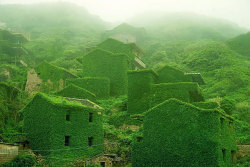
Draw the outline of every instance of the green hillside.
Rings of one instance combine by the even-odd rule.
[[[9,28],[13,31],[23,33],[30,41],[24,46],[31,51],[31,57],[28,61],[32,64],[37,64],[43,60],[52,61],[70,56],[72,59],[76,57],[75,54],[81,54],[85,52],[85,48],[94,44],[100,40],[100,35],[104,32],[106,23],[98,18],[98,17],[90,14],[83,8],[70,3],[56,3],[46,3],[27,5],[0,5],[0,21],[6,24],[5,28]]]
[[[250,60],[250,32],[249,32],[245,34],[242,34],[234,38],[230,39],[226,42],[229,47],[233,50],[244,56],[245,56],[246,59]]]

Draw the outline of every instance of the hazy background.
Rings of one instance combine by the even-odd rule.
[[[11,3],[30,3],[51,2],[55,2],[59,1],[63,2],[65,1],[72,2],[85,7],[87,10],[93,14],[100,16],[103,20],[113,22],[123,22],[135,15],[145,12],[150,11],[178,12],[190,12],[226,19],[236,23],[241,26],[250,29],[250,0],[0,0],[0,4]]]

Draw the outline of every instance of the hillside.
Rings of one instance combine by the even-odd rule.
[[[205,166],[211,162],[215,164],[210,166],[239,166],[244,163],[248,165],[249,158],[237,152],[236,148],[229,147],[221,148],[223,142],[227,142],[232,139],[232,145],[250,145],[250,112],[249,108],[250,90],[250,49],[250,32],[228,21],[190,13],[148,13],[136,16],[127,23],[123,23],[110,30],[106,30],[106,23],[83,8],[69,3],[60,2],[26,5],[0,5],[0,141],[8,143],[18,143],[30,144],[28,149],[22,151],[29,154],[30,158],[19,156],[8,165],[28,166],[27,161],[33,161],[33,166],[90,166],[87,161],[93,161],[100,156],[106,156],[121,166],[141,166],[140,161],[145,161],[145,166],[153,166],[169,164],[173,166],[196,166]],[[235,152],[240,160],[235,165],[231,164]],[[138,152],[134,155],[134,144],[138,144]],[[225,154],[227,161],[230,165],[225,165]],[[100,125],[99,130],[95,129],[95,125]],[[33,133],[32,138],[28,138],[29,133]],[[96,151],[97,146],[104,148]],[[87,154],[83,150],[87,150],[92,154]],[[138,155],[138,162],[133,158]],[[156,163],[150,164],[153,159]],[[163,161],[169,159],[168,163]],[[72,104],[77,103],[78,107]]]
[[[22,5],[0,5],[0,22],[5,23],[5,26],[17,32],[24,32],[24,34],[30,34],[31,39],[37,38],[44,34],[40,33],[53,33],[57,32],[66,31],[64,35],[67,37],[71,36],[80,31],[83,35],[94,36],[104,30],[105,23],[96,16],[90,14],[83,8],[70,3],[40,3],[42,4]]]
[[[149,34],[151,34],[152,38],[160,39],[165,41],[188,40],[197,40],[206,39],[219,40],[223,40],[234,37],[247,31],[235,24],[225,20],[200,15],[189,13],[150,13],[150,12],[135,16],[129,22],[129,23],[136,26],[145,27]]]
[[[22,32],[30,41],[24,46],[31,51],[31,59],[29,59],[29,64],[37,64],[44,60],[53,61],[60,58],[69,56],[69,53],[82,53],[85,51],[85,47],[93,45],[100,40],[100,35],[104,32],[106,23],[96,16],[90,14],[83,8],[70,3],[46,3],[27,5],[0,5],[0,22],[4,23],[3,28],[7,29],[7,28],[15,32]],[[70,54],[73,58],[75,54]]]
[[[234,38],[230,39],[226,42],[229,47],[233,50],[244,56],[245,56],[246,59],[250,60],[250,32],[249,32],[245,34],[242,34]]]

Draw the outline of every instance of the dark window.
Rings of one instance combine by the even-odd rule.
[[[68,114],[66,114],[66,121],[70,121],[70,115]]]
[[[70,121],[70,115],[71,115],[69,110],[68,112],[67,110],[66,115],[66,121]]]
[[[95,138],[91,137],[88,137],[88,145],[89,147],[93,146],[93,139]]]
[[[70,136],[65,136],[65,146],[69,146],[69,142]]]
[[[101,167],[105,167],[105,162],[100,162]]]
[[[231,152],[232,159],[232,163],[235,163],[237,159],[236,158],[236,152],[237,151],[233,150]]]
[[[89,122],[93,122],[93,113],[89,113]]]
[[[224,149],[222,149],[223,161],[226,162],[226,150]]]
[[[223,128],[224,118],[220,118],[221,130]]]
[[[143,139],[143,137],[137,137],[137,142],[141,142]]]
[[[233,122],[229,122],[230,134],[232,134],[233,130]]]

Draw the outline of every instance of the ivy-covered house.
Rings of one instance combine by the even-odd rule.
[[[169,99],[145,112],[141,115],[143,120],[143,133],[137,136],[133,142],[132,151],[132,167],[163,167],[185,167],[183,166],[192,167],[231,167],[235,159],[236,147],[233,128],[233,119],[218,108],[213,108],[214,105],[202,103],[197,105],[205,106],[209,109],[203,109],[176,99]]]
[[[96,99],[96,95],[89,91],[85,89],[80,87],[73,84],[70,84],[61,90],[54,92],[55,95],[66,97],[73,98],[83,99],[87,99],[93,101],[97,100]]]
[[[47,95],[43,93],[37,93],[28,105],[22,110],[24,121],[24,131],[27,135],[27,139],[29,143],[31,149],[35,152],[52,157],[68,158],[91,157],[97,154],[101,154],[103,150],[104,134],[102,126],[102,114],[100,109],[87,106],[75,101],[69,101],[62,97],[56,96]]]
[[[145,68],[145,64],[140,60],[142,52],[140,48],[138,48],[135,44],[131,43],[129,44],[125,44],[121,42],[114,39],[108,39],[98,45],[95,49],[91,51],[87,54],[83,56],[82,60],[83,68],[83,78],[92,78],[92,82],[94,78],[98,78],[97,83],[100,78],[108,79],[110,83],[109,88],[110,92],[104,96],[103,95],[99,96],[94,90],[86,89],[96,94],[97,98],[104,98],[110,96],[118,96],[127,94],[127,81],[128,83],[127,74],[127,70],[133,70]],[[82,81],[81,85],[87,85],[84,80],[80,80]],[[100,92],[99,88],[96,92]],[[78,85],[83,88],[82,86]]]
[[[66,84],[67,86],[73,84],[86,90],[87,90],[95,95],[97,99],[101,99],[108,98],[110,95],[110,82],[109,78],[97,77],[85,77],[81,78],[71,78],[66,80]]]
[[[191,76],[184,75],[184,73],[179,70],[166,66],[157,72],[152,69],[139,70],[133,71],[128,71],[128,113],[133,114],[142,113],[162,102],[166,100],[171,98],[175,98],[189,103],[196,102],[204,101],[199,85]]]
[[[30,94],[34,94],[36,92],[43,92],[47,93],[51,91],[53,91],[60,90],[64,88],[66,84],[66,79],[71,78],[78,78],[77,76],[71,73],[65,69],[60,67],[55,66],[45,61],[38,65],[34,68],[29,70],[27,73],[27,78],[25,90],[27,92]]]
[[[134,43],[124,43],[115,39],[109,38],[108,39],[99,44],[97,47],[98,48],[108,51],[115,54],[124,54],[128,56],[129,58],[129,69],[132,70],[142,69],[146,68],[146,65],[142,62],[141,57],[143,53],[143,51]]]
[[[83,76],[86,77],[95,77],[99,78],[102,77],[106,78],[110,80],[110,95],[112,96],[116,96],[123,95],[127,93],[127,71],[129,70],[128,65],[128,58],[129,57],[124,54],[114,54],[110,52],[104,50],[98,49],[92,51],[83,57]]]

